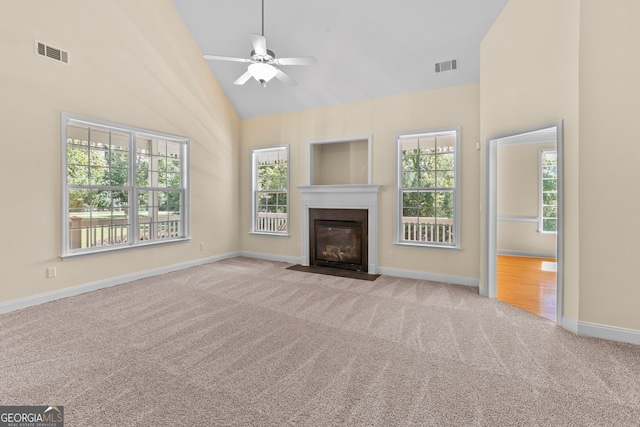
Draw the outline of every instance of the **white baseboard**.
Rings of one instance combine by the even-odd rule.
[[[384,275],[408,278],[421,280],[425,280],[455,284],[475,287],[479,287],[479,278],[475,278],[460,276],[445,275],[427,272],[382,267],[378,267],[378,273]]]
[[[298,258],[294,257],[263,253],[243,251],[240,251],[237,255],[240,256],[251,258],[259,259],[296,264],[300,264],[302,259],[299,256]]]
[[[630,329],[615,327],[587,322],[578,322],[578,335],[583,335],[592,337],[633,344],[640,345],[640,331]]]
[[[53,301],[58,299],[70,297],[93,291],[175,271],[239,256],[295,264],[301,264],[301,258],[271,254],[243,251],[237,251],[219,255],[134,273],[49,292],[0,303],[0,314],[6,313],[17,310]],[[471,278],[443,275],[422,272],[385,268],[379,268],[379,273],[387,275],[474,286],[478,286],[480,280]]]
[[[575,334],[578,334],[578,323],[576,320],[563,316],[559,325]]]
[[[214,262],[239,256],[239,251],[172,265],[162,267],[107,279],[67,288],[0,303],[0,314],[6,313],[17,310],[53,301],[58,299],[70,297],[97,290],[122,284],[141,279]]]
[[[433,281],[438,282],[442,282],[475,287],[479,287],[479,279],[475,278],[437,274],[433,273],[417,271],[389,268],[377,266],[377,273],[379,274],[391,276]],[[291,257],[264,253],[240,251],[238,255],[252,258],[283,262],[295,264],[301,264],[302,258]]]
[[[36,295],[0,303],[0,314],[9,312],[85,293],[179,270],[215,262],[239,256],[296,264],[301,262],[301,258],[253,252],[237,251],[220,255],[135,273]],[[640,345],[640,331],[586,322],[580,322],[563,316],[560,326],[578,335],[586,336],[633,344]],[[479,287],[479,278],[447,275],[424,272],[383,267],[378,267],[378,273],[384,275],[449,283],[468,286]]]
[[[640,345],[640,331],[631,329],[616,327],[593,323],[580,321],[576,321],[567,317],[563,317],[560,325],[564,328],[578,335],[591,337],[632,344],[636,345]]]
[[[503,250],[497,250],[497,255],[518,256],[524,257],[543,258],[556,258],[555,253],[531,252],[525,251]]]

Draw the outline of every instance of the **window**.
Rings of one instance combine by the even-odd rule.
[[[253,196],[252,205],[252,232],[263,234],[288,235],[288,205],[289,171],[288,167],[289,159],[289,150],[288,146],[255,149],[252,150],[252,192]]]
[[[458,216],[459,206],[458,175],[458,129],[416,134],[401,134],[397,140],[397,197],[396,220],[396,243],[404,244],[459,248],[460,237]]]
[[[189,236],[187,175],[188,165],[188,139],[70,115],[63,114],[62,126],[63,160],[63,257],[75,255],[185,239]]]
[[[557,233],[557,152],[554,150],[540,150],[540,196],[539,229],[541,233]]]

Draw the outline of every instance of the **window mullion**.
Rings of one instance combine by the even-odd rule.
[[[135,245],[139,243],[139,228],[138,213],[139,215],[138,200],[137,173],[137,142],[136,133],[130,131],[129,136],[129,215],[130,239],[129,238],[130,245]]]

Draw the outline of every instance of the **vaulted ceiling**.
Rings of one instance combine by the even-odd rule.
[[[508,0],[264,0],[264,32],[268,48],[279,57],[315,56],[319,63],[311,66],[280,66],[298,84],[287,87],[275,78],[264,87],[252,79],[242,86],[233,85],[234,81],[247,70],[247,63],[208,60],[207,63],[241,118],[245,119],[450,86],[479,82],[480,42]],[[262,30],[262,0],[172,0],[203,54],[248,58],[252,49],[250,33],[260,34]],[[457,59],[458,70],[435,73],[435,63]]]

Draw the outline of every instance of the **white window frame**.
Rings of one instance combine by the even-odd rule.
[[[250,234],[285,237],[290,237],[290,227],[290,149],[289,145],[278,145],[280,146],[256,147],[251,149],[251,175],[252,179],[251,204],[251,229]],[[286,194],[286,230],[281,231],[273,230],[265,230],[258,228],[258,220],[259,222],[258,212],[258,154],[271,151],[283,151],[286,155],[287,166],[286,183],[286,188],[275,191]]]
[[[395,172],[394,241],[395,245],[461,250],[461,223],[460,219],[461,205],[460,185],[461,181],[461,175],[460,160],[461,156],[460,147],[460,128],[456,127],[414,132],[403,132],[396,134],[395,167]],[[454,187],[445,190],[452,190],[454,203],[453,224],[453,230],[454,230],[452,242],[435,242],[403,239],[404,232],[402,220],[403,212],[402,141],[406,139],[446,135],[449,134],[454,135],[455,139],[454,154]],[[439,189],[435,187],[428,189],[431,191],[435,191]]]
[[[539,193],[538,191],[539,198],[538,209],[539,207],[538,216],[538,232],[541,234],[557,234],[558,193],[557,160],[557,149],[544,148],[539,150],[538,160],[539,184]],[[552,153],[556,154],[556,175],[555,179],[556,183],[556,218],[552,218],[556,220],[556,230],[554,231],[544,230],[544,219],[549,217],[544,217],[544,206],[543,201],[544,183],[543,160],[544,154]]]
[[[120,124],[98,119],[90,118],[62,112],[61,120],[62,168],[61,172],[62,182],[62,243],[61,258],[65,259],[81,256],[93,255],[146,246],[152,246],[190,240],[189,150],[190,141],[188,138]],[[67,153],[67,126],[74,124],[102,130],[128,134],[128,184],[117,189],[124,188],[128,193],[129,222],[128,226],[127,241],[103,246],[94,246],[86,248],[70,248],[70,238],[69,191],[75,189],[112,190],[116,187],[91,185],[81,186],[68,184]],[[157,187],[138,187],[136,177],[136,137],[141,137],[177,143],[180,145],[180,188],[171,188],[171,192],[180,192],[180,215],[177,236],[158,238],[140,239],[139,233],[138,202],[138,191],[158,191]]]

